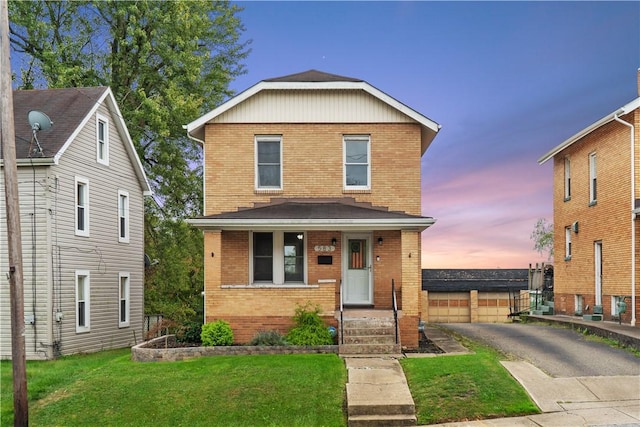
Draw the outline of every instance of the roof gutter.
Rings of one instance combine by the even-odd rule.
[[[241,231],[245,230],[262,231],[284,230],[289,231],[312,230],[343,230],[356,231],[379,230],[396,230],[400,229],[422,231],[434,224],[436,220],[432,218],[420,218],[405,220],[390,219],[386,220],[346,219],[280,219],[276,220],[268,219],[237,219],[215,220],[203,218],[186,219],[186,222],[202,230],[230,230]]]
[[[635,200],[635,130],[634,125],[619,118],[617,112],[614,116],[614,120],[630,128],[630,133],[631,181],[631,304],[632,312],[631,325],[636,326],[636,297],[635,293],[636,285],[636,238],[635,221],[636,217]]]

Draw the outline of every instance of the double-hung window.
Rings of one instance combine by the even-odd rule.
[[[90,280],[89,271],[85,270],[77,270],[75,273],[75,278],[76,290],[75,294],[76,304],[76,332],[88,332],[90,329]]]
[[[282,137],[277,135],[275,136],[257,136],[255,139],[255,154],[256,161],[255,170],[256,181],[255,183],[256,189],[282,189]]]
[[[130,276],[128,272],[120,272],[119,275],[119,327],[129,327],[130,311]]]
[[[254,232],[252,240],[252,271],[254,283],[271,283],[277,285],[291,283],[305,283],[305,241],[303,232],[287,232],[277,231],[275,232]]]
[[[589,204],[591,205],[596,204],[597,200],[597,173],[596,156],[596,152],[589,154]]]
[[[129,243],[129,194],[125,191],[119,190],[118,193],[118,241],[122,243]]]
[[[571,163],[569,157],[565,157],[564,160],[564,200],[567,201],[571,199]]]
[[[572,227],[569,226],[565,227],[565,260],[570,260],[571,258],[572,253],[571,232],[571,228]]]
[[[347,190],[370,190],[371,171],[370,162],[370,137],[367,135],[343,136],[344,167],[344,188]]]
[[[82,236],[89,237],[89,182],[86,178],[76,177],[75,181],[75,235]]]
[[[96,142],[97,162],[105,165],[109,165],[109,130],[108,132],[109,124],[107,118],[103,116],[98,114],[96,117]]]

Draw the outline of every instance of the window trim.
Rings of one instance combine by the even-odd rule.
[[[343,190],[370,190],[371,188],[371,135],[343,135]],[[356,165],[367,165],[367,185],[347,185],[347,167],[352,164],[347,164],[347,144],[350,142],[367,142],[367,163],[359,163]]]
[[[89,270],[75,270],[75,317],[76,333],[84,333],[90,331],[90,311],[91,306],[90,299],[90,274]],[[84,301],[84,325],[80,326],[80,312],[78,307],[80,302],[78,293],[79,283],[79,278],[84,277],[83,285]]]
[[[122,190],[118,190],[118,232],[118,241],[121,243],[129,243],[130,235],[130,201],[129,192]],[[121,204],[124,196],[126,206],[124,208],[124,217],[122,216],[122,212],[123,208]],[[122,236],[123,232],[123,226],[122,222],[124,218],[124,236]]]
[[[131,302],[130,298],[131,280],[129,272],[120,272],[118,275],[118,324],[120,328],[129,327],[130,325],[130,308]],[[123,299],[122,290],[122,280],[126,278],[125,294]],[[122,320],[122,303],[124,299],[125,305],[125,321]]]
[[[109,121],[107,117],[96,112],[96,161],[101,164],[108,166],[109,164],[109,126]],[[101,142],[100,137],[100,123],[104,123],[104,141],[102,141],[103,145],[103,158],[100,157],[100,146]]]
[[[596,152],[589,153],[589,205],[591,206],[597,204],[597,161]]]
[[[255,180],[254,185],[256,190],[283,190],[283,140],[282,135],[255,135],[254,140],[254,157],[255,155],[254,170]],[[259,152],[258,147],[260,142],[279,142],[279,186],[260,186],[260,177],[259,170],[260,166],[259,159]]]
[[[76,176],[74,180],[74,206],[75,216],[74,214],[75,222],[74,227],[76,236],[89,237],[90,235],[90,198],[89,196],[90,192],[89,181],[87,178]],[[80,184],[84,188],[83,192],[85,199],[84,205],[80,206],[78,198],[78,191]],[[80,207],[83,207],[83,219],[84,229],[79,229],[78,225],[79,221],[79,216],[78,212]]]
[[[571,200],[571,161],[569,157],[565,157],[564,160],[564,201],[568,201]]]
[[[272,258],[273,262],[272,273],[272,281],[256,281],[254,278],[254,231],[249,231],[249,284],[258,286],[267,284],[278,286],[293,286],[307,285],[308,254],[307,249],[307,233],[303,231],[264,230],[259,233],[271,233],[273,238]],[[284,233],[295,233],[303,236],[302,240],[303,254],[303,281],[285,281],[285,276]]]
[[[567,261],[571,259],[572,255],[572,251],[571,230],[571,226],[566,226],[565,229],[565,261]]]

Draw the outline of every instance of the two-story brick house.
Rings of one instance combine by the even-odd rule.
[[[151,194],[149,183],[111,89],[107,87],[16,90],[13,94],[17,172],[20,207],[24,290],[25,353],[28,359],[49,359],[64,355],[130,346],[143,339],[144,303],[144,196]],[[6,207],[3,199],[0,203],[0,271],[2,275],[0,290],[0,358],[11,358],[11,313],[8,281],[5,275],[8,270]],[[54,122],[51,128],[34,133],[28,119],[31,111],[42,111]],[[4,188],[3,163],[0,158],[0,188]]]
[[[551,150],[539,159],[540,164],[553,159],[554,205],[554,289],[556,314],[586,315],[594,319],[618,319],[620,302],[624,301],[628,309],[621,315],[622,321],[636,326],[636,314],[639,304],[637,295],[638,251],[638,223],[637,216],[640,211],[640,98],[636,98],[574,135]],[[638,87],[640,95],[640,72],[638,73]]]
[[[259,330],[288,330],[296,305],[310,301],[320,306],[327,321],[338,326],[340,308],[392,310],[392,280],[397,288],[397,304],[400,309],[399,326],[402,345],[412,347],[418,346],[418,325],[421,315],[421,232],[434,223],[434,218],[421,216],[421,158],[438,132],[439,125],[362,80],[312,71],[262,81],[186,126],[188,135],[202,143],[204,150],[204,216],[189,221],[204,231],[205,275],[205,320],[223,319],[232,325],[237,343],[248,342]]]

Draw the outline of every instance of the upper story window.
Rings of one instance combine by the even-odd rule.
[[[130,277],[128,272],[120,272],[119,275],[119,327],[125,327],[129,326],[130,312],[130,287],[129,283],[130,281]]]
[[[109,164],[109,124],[107,118],[103,116],[98,114],[96,117],[96,142],[97,162],[107,165]]]
[[[282,189],[282,136],[257,136],[255,140],[256,142],[256,163],[255,168],[256,184],[255,182],[256,189]]]
[[[297,283],[304,283],[305,251],[303,232],[283,232],[253,232],[252,250],[253,256],[252,264],[253,270],[253,282],[263,282],[276,284]]]
[[[570,260],[571,258],[572,253],[571,232],[571,228],[572,227],[569,226],[565,227],[565,260]]]
[[[118,241],[122,243],[129,243],[129,193],[125,191],[119,190],[118,193],[118,231]]]
[[[564,162],[564,200],[567,201],[571,199],[571,162],[569,157],[565,157]]]
[[[90,329],[90,284],[89,271],[83,270],[77,270],[75,273],[76,291],[75,295],[76,299],[76,332],[88,332]]]
[[[344,189],[365,190],[370,189],[371,170],[370,165],[370,137],[366,135],[364,136],[344,136],[343,140],[344,162]]]
[[[597,170],[596,157],[596,153],[591,153],[589,156],[589,204],[592,205],[597,202]]]
[[[89,182],[86,178],[76,177],[75,180],[75,235],[89,237]]]

